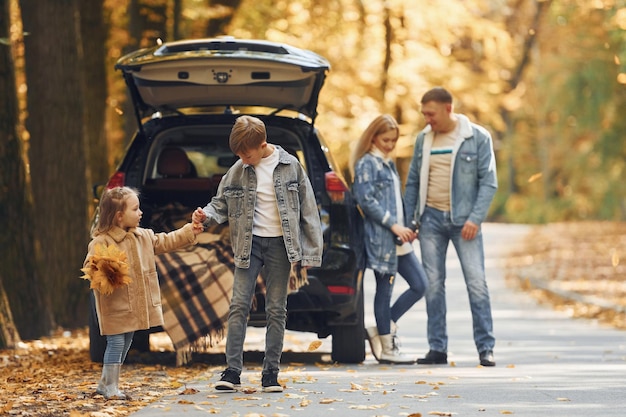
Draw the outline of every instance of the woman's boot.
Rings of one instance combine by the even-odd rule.
[[[382,352],[382,347],[378,333],[377,326],[372,326],[365,329],[370,348],[373,355],[377,361],[380,361],[380,356]],[[391,333],[393,337],[394,342],[397,346],[396,337],[397,339],[397,326],[395,322],[391,321],[390,325],[391,329]]]
[[[378,333],[377,326],[373,326],[365,329],[366,331],[367,338],[369,342],[370,348],[373,355],[377,361],[380,361],[380,356],[382,351],[382,347]]]
[[[390,334],[385,335],[379,335],[382,347],[382,352],[380,356],[379,362],[382,364],[410,364],[415,363],[416,359],[407,357],[401,354],[393,340],[393,336]]]
[[[107,399],[118,399],[122,400],[127,399],[127,396],[119,390],[119,379],[121,364],[103,364],[102,376],[95,392],[102,395]]]

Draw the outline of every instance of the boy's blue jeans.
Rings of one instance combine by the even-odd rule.
[[[425,271],[414,253],[409,253],[398,257],[398,268],[396,276],[393,281],[390,278],[394,275],[375,271],[376,283],[376,292],[374,298],[374,310],[377,326],[378,334],[383,335],[390,334],[390,321],[397,322],[417,301],[423,297],[428,285]],[[393,288],[398,274],[402,276],[410,287],[398,297],[391,307],[390,306]]]
[[[233,290],[228,319],[228,332],[226,346],[226,357],[227,367],[240,373],[243,368],[243,349],[251,303],[255,289],[257,277],[264,265],[266,269],[264,273],[266,281],[265,305],[267,321],[265,344],[265,355],[263,365],[263,374],[278,371],[282,353],[286,321],[288,286],[291,267],[285,247],[283,237],[265,237],[253,236],[250,265],[249,269],[235,268]]]
[[[447,352],[448,346],[448,339],[446,321],[446,298],[445,289],[446,271],[445,267],[448,245],[451,240],[459,258],[467,289],[472,317],[474,341],[478,352],[494,349],[495,341],[489,293],[485,275],[483,240],[481,229],[473,240],[466,240],[461,237],[462,226],[456,226],[451,223],[449,212],[444,212],[427,206],[421,218],[419,235],[423,266],[429,279],[429,287],[426,293],[426,297],[428,321],[428,338],[430,349],[441,352]]]

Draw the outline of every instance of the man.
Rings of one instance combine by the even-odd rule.
[[[428,125],[417,137],[406,186],[405,203],[408,225],[414,218],[420,222],[419,236],[423,265],[429,280],[429,287],[426,293],[429,351],[425,357],[418,359],[417,364],[446,364],[448,344],[446,324],[445,266],[447,250],[450,240],[454,246],[460,261],[468,292],[473,323],[473,335],[481,366],[495,366],[493,351],[495,341],[489,293],[485,275],[483,242],[480,226],[486,216],[497,187],[496,165],[491,136],[485,129],[469,121],[467,117],[453,112],[452,95],[445,89],[437,86],[423,95],[421,102],[421,111]]]

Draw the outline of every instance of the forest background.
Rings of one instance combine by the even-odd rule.
[[[346,175],[350,146],[370,121],[379,113],[390,113],[401,123],[401,142],[397,153],[400,170],[406,170],[416,133],[425,126],[418,105],[422,94],[432,86],[443,85],[454,93],[456,110],[488,128],[493,133],[500,185],[488,220],[523,223],[593,220],[623,221],[626,217],[625,163],[626,101],[626,0],[288,0],[0,0],[0,93],[3,98],[0,123],[0,347],[10,347],[20,339],[34,339],[58,327],[71,328],[87,324],[88,287],[79,277],[89,237],[89,223],[94,207],[92,185],[105,183],[120,159],[136,125],[121,76],[112,67],[122,54],[163,41],[224,35],[284,42],[316,52],[330,60],[332,68],[321,94],[317,124]]]

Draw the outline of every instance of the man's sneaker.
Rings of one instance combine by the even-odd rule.
[[[215,385],[215,389],[219,391],[226,392],[232,392],[237,391],[237,388],[240,387],[240,376],[238,372],[232,369],[228,368],[221,373],[221,378]]]
[[[283,387],[279,384],[277,379],[278,375],[278,372],[271,372],[269,373],[264,373],[262,376],[262,388],[263,392],[283,392]]]
[[[420,358],[417,360],[417,364],[427,365],[442,364],[447,364],[447,353],[443,352],[433,351],[435,350],[430,350],[424,358]]]
[[[480,353],[479,356],[480,365],[488,367],[492,367],[496,365],[494,358],[493,351],[489,350],[487,350]]]

